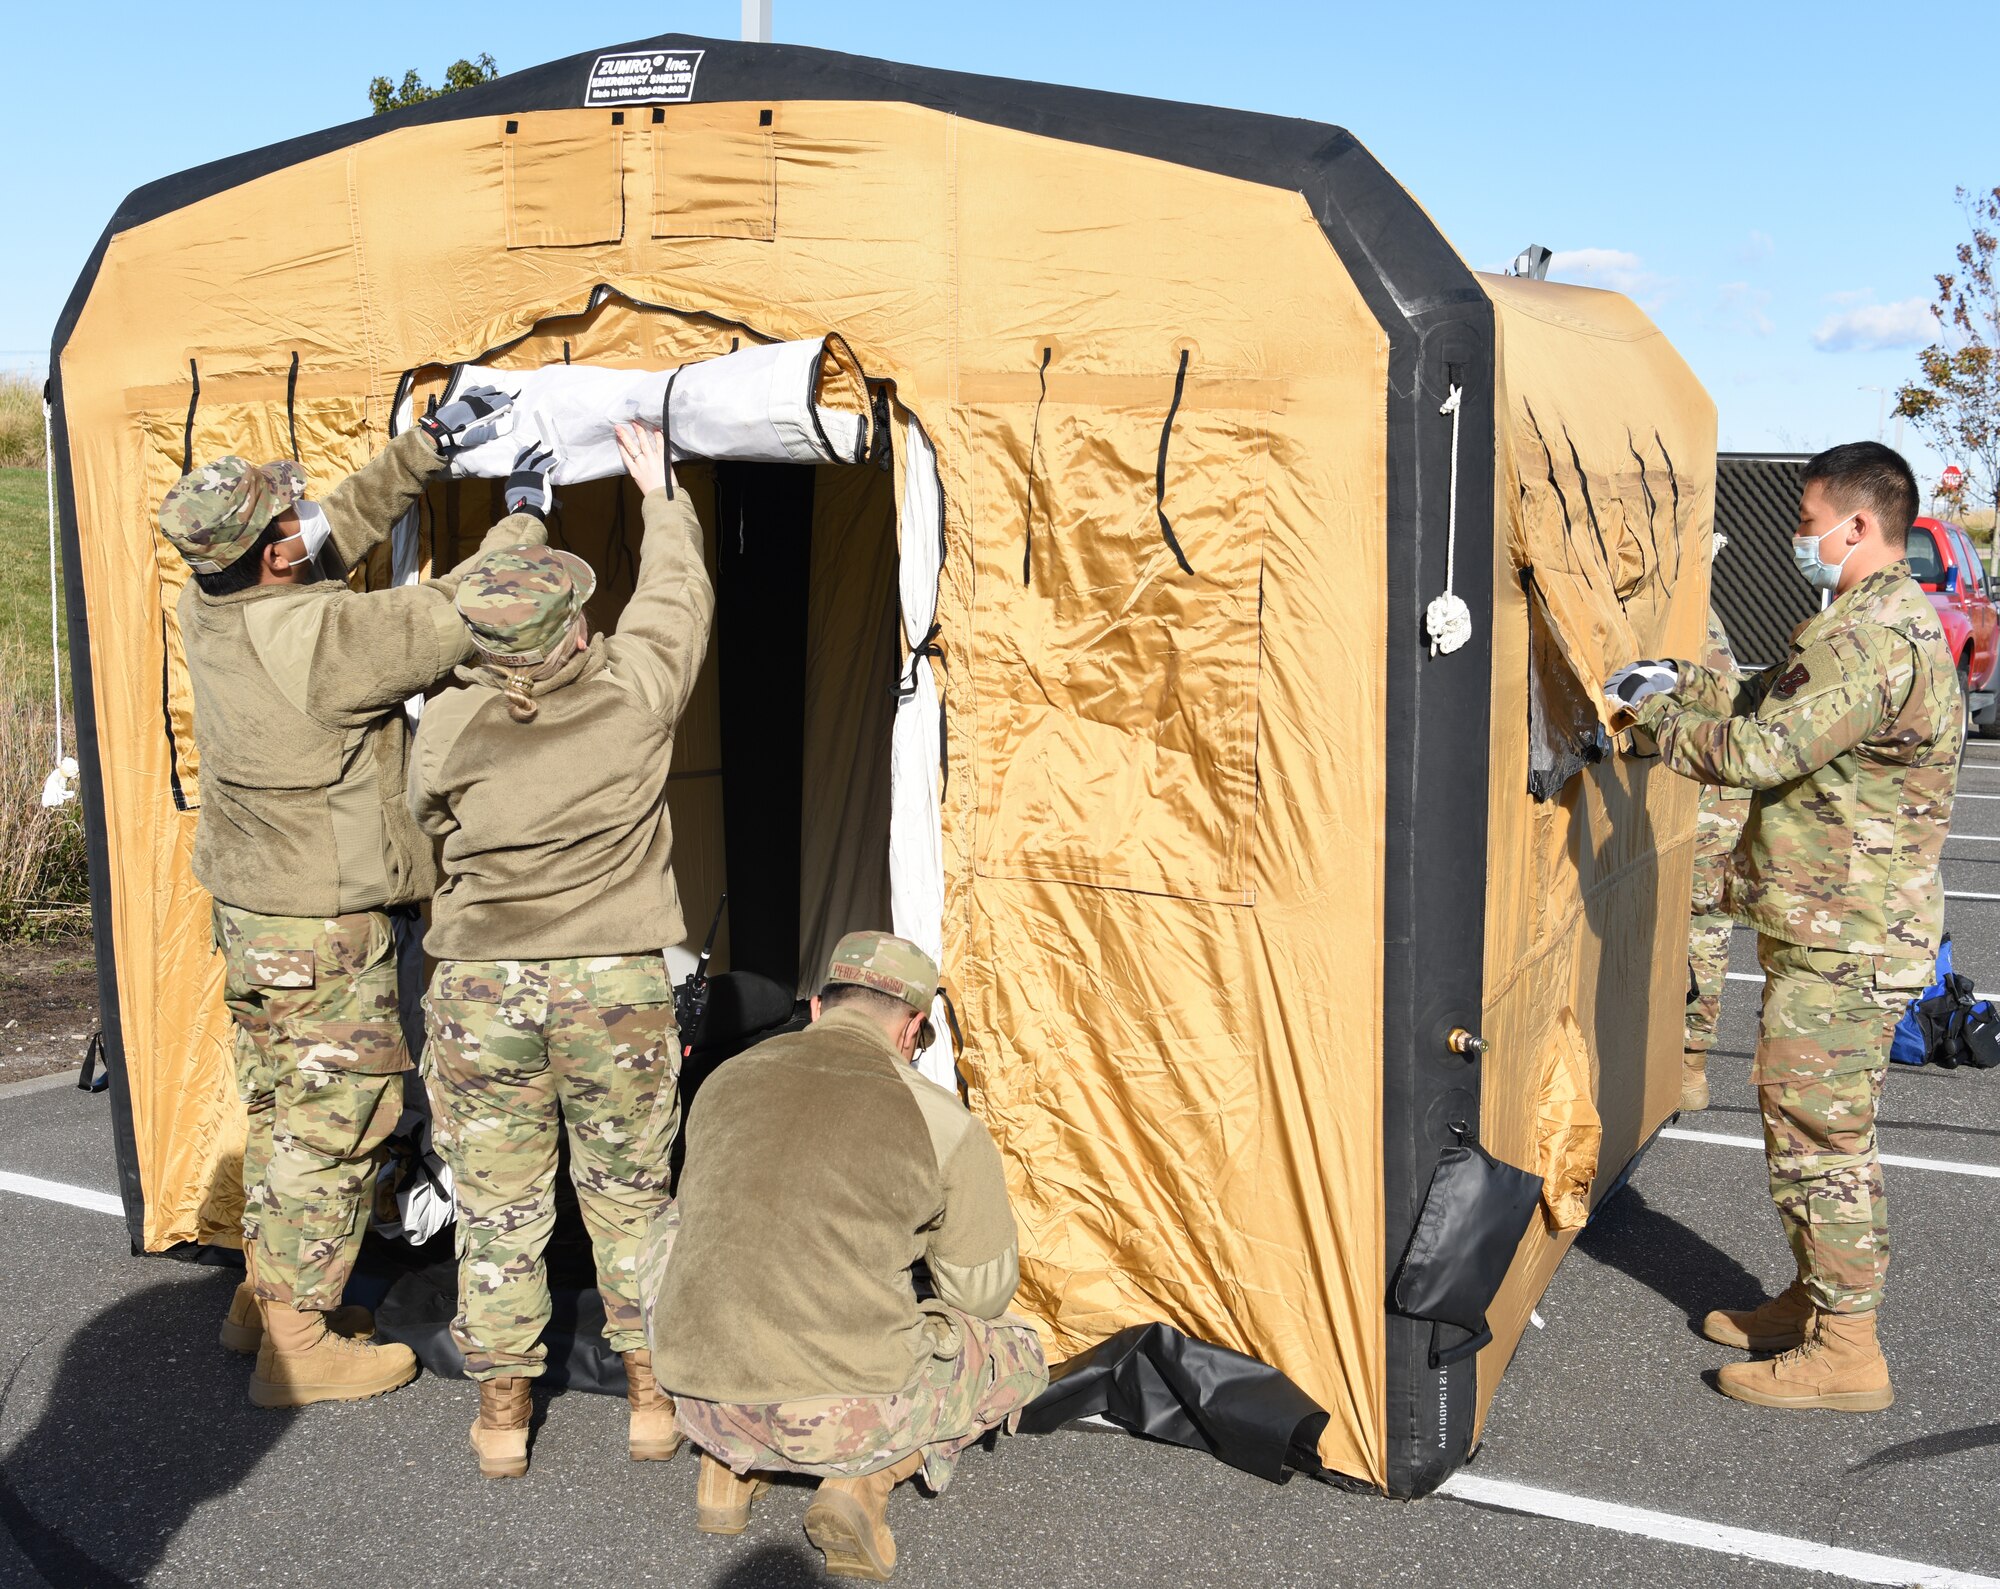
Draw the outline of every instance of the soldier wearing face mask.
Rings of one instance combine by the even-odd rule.
[[[1875,1127],[1894,1025],[1905,1004],[1931,980],[1942,929],[1941,857],[1954,798],[1965,711],[1954,661],[1935,613],[1903,555],[1918,496],[1908,463],[1880,443],[1853,443],[1819,454],[1806,465],[1794,557],[1806,579],[1833,599],[1794,634],[1788,656],[1759,675],[1739,677],[1686,663],[1637,662],[1612,675],[1606,694],[1678,774],[1751,795],[1730,893],[1735,917],[1755,927],[1765,980],[1761,1037],[1751,1071],[1763,1119],[1771,1190],[1797,1269],[1791,1286],[1753,1310],[1709,1312],[1701,1330],[1716,1343],[1778,1356],[1722,1367],[1717,1384],[1730,1397],[1769,1407],[1875,1411],[1894,1399],[1875,1327],[1890,1251]]]
[[[471,655],[470,641],[453,608],[457,575],[362,594],[321,569],[344,569],[385,538],[453,453],[491,438],[508,396],[479,388],[440,408],[315,504],[297,464],[226,457],[183,476],[161,504],[160,527],[193,571],[177,605],[193,699],[202,791],[192,870],[214,899],[214,940],[224,959],[224,996],[236,1027],[236,1079],[249,1116],[243,1167],[245,1276],[222,1330],[224,1345],[257,1356],[250,1399],[263,1407],[365,1398],[407,1383],[416,1365],[406,1346],[370,1344],[371,1319],[340,1301],[364,1228],[378,1151],[402,1112],[402,1073],[411,1068],[401,1030],[390,907],[426,900],[436,883],[432,850],[406,810],[404,698],[432,687]],[[539,517],[515,513],[496,524],[478,552],[545,540]]]

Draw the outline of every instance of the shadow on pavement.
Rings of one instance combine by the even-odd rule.
[[[759,1548],[712,1580],[713,1589],[790,1589],[794,1586],[819,1586],[828,1582],[820,1567],[820,1557],[809,1548],[766,1545]]]
[[[1764,1283],[1737,1260],[1676,1219],[1649,1205],[1639,1189],[1630,1186],[1602,1207],[1576,1242],[1576,1249],[1648,1286],[1687,1316],[1692,1329],[1709,1309],[1753,1306],[1765,1298]]]
[[[2000,1424],[1987,1424],[1959,1430],[1924,1436],[1887,1447],[1848,1469],[1849,1475],[1865,1473],[1901,1463],[1950,1455],[1965,1451],[2000,1445]]]
[[[252,1408],[247,1399],[248,1360],[224,1351],[214,1337],[237,1279],[234,1271],[218,1270],[207,1283],[164,1282],[126,1296],[71,1335],[40,1415],[0,1463],[0,1522],[41,1576],[61,1589],[107,1589],[144,1581],[161,1562],[180,1528],[202,1504],[233,1491],[289,1429],[292,1413]],[[0,1413],[15,1393],[24,1357],[0,1390]]]

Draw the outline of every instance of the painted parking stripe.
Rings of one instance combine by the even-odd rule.
[[[1872,1584],[1921,1586],[1925,1589],[2000,1589],[1999,1578],[1589,1498],[1461,1472],[1446,1480],[1437,1493],[1477,1506],[1566,1521],[1664,1542]]]
[[[0,1171],[0,1192],[10,1192],[122,1217],[124,1210],[121,1200],[116,1196],[23,1174]]]
[[[2000,1179],[2000,1167],[1888,1153],[1879,1153],[1880,1163],[1889,1166],[1941,1172],[1983,1178]],[[1692,1130],[1676,1127],[1665,1127],[1658,1134],[1664,1138],[1753,1149],[1764,1151],[1763,1139],[1724,1133]]]

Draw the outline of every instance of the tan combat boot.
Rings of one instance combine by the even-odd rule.
[[[822,1480],[803,1522],[810,1542],[821,1551],[829,1576],[885,1581],[892,1575],[898,1552],[886,1518],[887,1501],[895,1484],[917,1472],[923,1463],[920,1451],[887,1468],[859,1478],[831,1478]]]
[[[1802,1282],[1795,1279],[1783,1292],[1750,1310],[1714,1310],[1705,1315],[1700,1332],[1708,1339],[1724,1346],[1764,1353],[1789,1351],[1803,1343],[1816,1310]]]
[[[317,1402],[367,1399],[398,1388],[416,1377],[417,1362],[409,1347],[396,1343],[377,1345],[349,1339],[328,1330],[325,1314],[299,1311],[282,1302],[264,1304],[265,1332],[250,1387],[250,1401],[261,1407],[298,1407]]]
[[[1817,1312],[1805,1343],[1775,1358],[1725,1366],[1718,1374],[1718,1388],[1735,1399],[1767,1407],[1868,1412],[1887,1409],[1894,1400],[1888,1369],[1876,1337],[1876,1313],[1839,1314]]]
[[[470,1432],[471,1445],[477,1455],[483,1478],[517,1478],[525,1475],[528,1465],[529,1426],[532,1412],[531,1379],[520,1374],[479,1381],[479,1412]]]
[[[642,1349],[622,1353],[626,1371],[629,1412],[628,1455],[633,1461],[666,1461],[676,1455],[684,1441],[678,1430],[672,1401],[659,1387],[651,1366],[650,1352]]]
[[[1679,1109],[1683,1112],[1696,1112],[1705,1110],[1709,1105],[1709,1090],[1706,1075],[1706,1050],[1686,1049],[1684,1055]]]
[[[260,1351],[264,1337],[263,1314],[251,1280],[247,1277],[236,1289],[219,1336],[221,1344],[228,1350],[244,1355],[255,1355]],[[324,1314],[327,1327],[334,1333],[354,1340],[371,1341],[374,1333],[374,1319],[371,1310],[357,1306],[344,1306]]]
[[[702,1452],[697,1491],[697,1528],[704,1533],[728,1536],[740,1535],[748,1525],[752,1503],[771,1488],[768,1480],[739,1476],[708,1453]]]

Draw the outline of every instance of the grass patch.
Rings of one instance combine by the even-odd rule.
[[[15,693],[47,703],[51,690],[49,557],[45,473],[39,468],[0,468],[0,645],[11,645],[7,678]],[[64,636],[64,669],[67,673],[67,640]],[[64,698],[66,710],[69,694],[65,677]]]
[[[55,705],[45,689],[39,697],[16,684],[25,675],[26,656],[19,640],[0,635],[0,940],[72,936],[89,926],[86,848],[80,803],[74,800],[55,808],[43,807],[40,794],[51,764]]]

